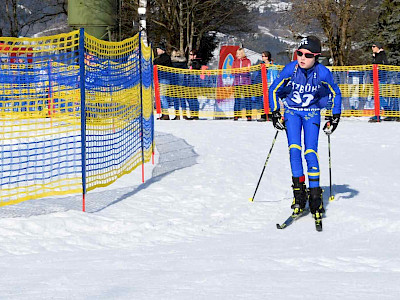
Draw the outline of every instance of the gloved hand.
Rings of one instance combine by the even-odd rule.
[[[329,135],[333,133],[337,127],[340,120],[340,114],[334,114],[333,116],[329,116],[324,119],[328,120],[324,126],[323,129],[326,134]]]
[[[280,111],[276,111],[272,112],[272,118],[273,126],[278,130],[283,130],[285,129],[284,122],[281,115]]]

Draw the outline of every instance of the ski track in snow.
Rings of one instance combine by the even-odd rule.
[[[400,156],[399,123],[369,124],[365,118],[344,118],[331,138],[332,167],[335,201],[325,201],[326,217],[323,221],[324,232],[318,233],[310,216],[303,217],[285,230],[276,230],[275,223],[281,223],[291,212],[291,177],[285,133],[279,135],[254,202],[247,201],[253,193],[275,133],[270,123],[204,120],[196,121],[156,121],[156,165],[145,165],[146,183],[141,185],[140,169],[125,176],[109,187],[89,192],[87,196],[87,213],[80,212],[80,196],[29,201],[13,206],[2,207],[0,212],[0,278],[3,283],[0,287],[0,299],[249,299],[298,299],[317,297],[324,299],[397,299],[400,292],[400,260],[398,252],[400,241],[400,221],[396,218],[400,211],[398,197],[400,190]],[[319,150],[324,200],[329,198],[327,143],[325,135],[321,132]]]

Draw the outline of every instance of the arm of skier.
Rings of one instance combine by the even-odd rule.
[[[293,73],[293,68],[292,64],[288,64],[281,72],[273,82],[269,89],[269,105],[272,112],[272,117],[273,125],[277,130],[281,130],[285,129],[281,114],[280,113],[280,109],[279,98],[286,96],[284,90],[290,79]]]
[[[334,82],[332,73],[329,70],[321,81],[323,83],[322,84],[326,86],[329,90],[332,96],[332,115],[327,118],[328,120],[325,125],[323,129],[326,134],[329,135],[333,133],[337,127],[340,120],[341,110],[341,106],[342,98],[340,89],[336,83]]]
[[[282,98],[283,94],[283,89],[285,88],[289,81],[293,73],[294,68],[292,64],[288,64],[278,75],[273,82],[269,88],[269,103],[270,109],[271,111],[275,111],[280,110],[279,98]]]

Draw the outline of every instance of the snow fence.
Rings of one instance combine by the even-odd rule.
[[[184,115],[205,118],[228,118],[249,116],[256,118],[262,114],[269,113],[268,98],[268,88],[284,66],[272,65],[267,68],[262,64],[244,68],[212,70],[205,69],[197,70],[180,69],[161,66],[154,66],[154,82],[157,112],[168,115]],[[385,65],[362,65],[356,66],[328,67],[333,73],[335,82],[339,85],[343,97],[342,104],[343,116],[383,116],[400,117],[399,107],[400,89],[400,67]],[[329,107],[321,113],[326,115],[331,113]]]
[[[82,193],[84,201],[86,192],[109,185],[123,175],[150,160],[154,146],[154,135],[152,85],[152,50],[143,44],[139,35],[120,42],[106,42],[95,38],[87,34],[82,29],[70,33],[40,38],[0,38],[0,57],[1,61],[0,76],[0,173],[0,206],[17,203],[22,201],[67,194]],[[83,200],[83,211],[86,206]]]

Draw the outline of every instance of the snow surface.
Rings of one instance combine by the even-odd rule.
[[[218,32],[216,32],[217,37],[219,41],[219,46],[214,49],[212,53],[212,57],[208,64],[208,66],[212,69],[217,69],[219,64],[220,54],[221,48],[222,46],[231,45],[236,45],[240,47],[241,43],[236,37],[232,36]],[[255,65],[261,62],[262,55],[259,53],[247,48],[244,48],[245,53],[247,58],[251,61],[251,65]]]
[[[267,7],[268,8],[275,12],[284,12],[291,9],[292,5],[293,4],[277,0],[270,0],[268,1],[262,0],[252,5],[250,5],[250,7],[257,8],[259,9],[260,13],[264,13]]]
[[[281,42],[285,43],[291,46],[296,46],[300,43],[297,41],[295,41],[288,38],[283,38],[282,35],[277,36],[277,35],[271,33],[271,29],[264,26],[258,26],[259,31],[263,34],[271,37],[276,38]],[[287,31],[287,35],[291,34],[289,33],[291,32]]]
[[[290,214],[291,192],[291,177],[286,140],[283,133],[279,135],[254,202],[247,201],[252,196],[275,132],[270,123],[225,120],[175,121],[156,121],[157,141],[156,165],[146,164],[146,184],[140,185],[140,168],[108,187],[90,192],[87,197],[88,213],[80,212],[80,196],[30,201],[0,208],[0,299],[398,299],[400,294],[400,240],[399,201],[400,123],[369,124],[366,119],[347,119],[342,120],[331,139],[333,184],[336,201],[325,202],[324,232],[316,232],[311,216],[304,217],[285,230],[277,230],[275,224],[282,221]],[[327,137],[321,133],[319,148],[324,198],[329,196]]]

